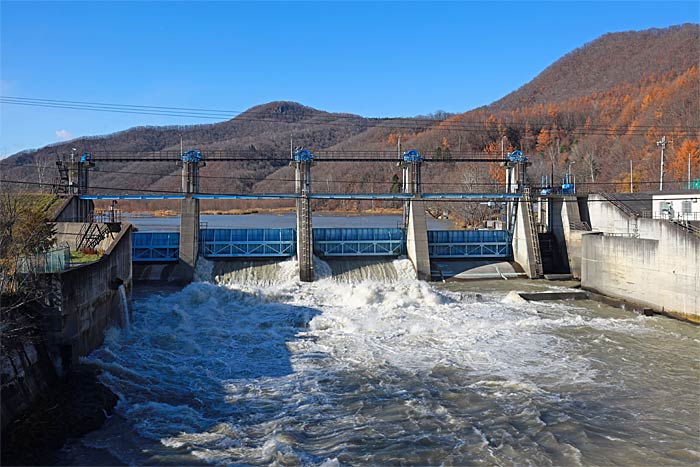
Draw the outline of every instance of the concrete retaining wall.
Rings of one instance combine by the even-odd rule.
[[[592,194],[589,195],[588,208],[590,220],[590,224],[593,229],[600,232],[630,235],[638,231],[636,218],[630,217],[600,195]]]
[[[43,302],[36,305],[43,329],[39,336],[27,337],[14,337],[10,343],[5,335],[0,363],[2,413],[0,417],[3,429],[32,404],[39,395],[48,390],[56,378],[78,363],[79,357],[86,355],[103,343],[107,327],[112,324],[121,324],[122,306],[115,279],[119,279],[124,285],[129,296],[132,284],[131,261],[131,224],[123,224],[120,232],[107,248],[100,261],[84,265],[59,274],[45,275],[47,292]],[[19,316],[11,319],[21,324],[26,320],[26,309],[18,309]],[[70,232],[70,226],[62,230]],[[26,322],[27,328],[33,323]]]
[[[645,305],[670,315],[694,322],[700,322],[700,239],[672,224],[659,220],[639,219],[645,221],[645,229],[655,232],[658,238],[636,238],[621,236],[610,236],[599,233],[584,234],[582,238],[582,270],[581,279],[583,288]],[[605,203],[596,203],[596,210],[602,210]]]
[[[0,422],[3,431],[21,412],[28,409],[40,394],[47,390],[56,379],[56,374],[42,340],[31,340],[27,338],[9,344],[5,342],[5,350],[0,358],[0,366],[1,370],[0,377],[1,384],[0,393],[1,410]]]
[[[123,228],[99,261],[75,268],[55,276],[53,280],[53,291],[48,297],[44,307],[47,343],[54,366],[60,373],[78,363],[79,357],[86,355],[103,343],[106,328],[111,324],[118,324],[121,318],[122,307],[117,288],[117,279],[123,283],[129,295],[132,284],[131,259],[131,224],[123,224]]]

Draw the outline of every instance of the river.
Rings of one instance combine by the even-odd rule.
[[[296,213],[269,214],[211,215],[200,215],[200,222],[210,228],[248,229],[253,228],[296,228]],[[360,228],[369,226],[380,228],[395,228],[401,226],[402,219],[401,215],[363,215],[351,216],[321,212],[313,214],[313,226],[319,228]],[[132,223],[141,231],[179,231],[180,216],[157,217],[148,215],[139,215],[131,213],[124,213],[122,221]],[[428,230],[453,229],[453,223],[448,220],[438,220],[428,217]]]
[[[276,265],[267,280],[247,280],[239,273],[222,276],[218,283],[196,282],[180,290],[140,289],[135,293],[133,321],[128,332],[111,329],[103,346],[84,360],[103,369],[101,380],[120,396],[117,412],[102,428],[68,445],[62,452],[61,464],[194,465],[198,464],[249,465],[697,465],[700,461],[700,328],[660,316],[645,317],[590,301],[523,303],[509,291],[557,288],[547,283],[520,280],[433,284],[412,280],[407,260],[392,262],[393,279],[354,281],[324,277],[313,283],[296,282],[292,260]],[[330,270],[320,265],[316,269],[323,277]]]

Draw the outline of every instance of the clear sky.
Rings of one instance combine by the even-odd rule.
[[[411,116],[439,111],[462,112],[491,103],[528,82],[559,57],[606,33],[700,22],[698,1],[592,2],[370,2],[266,2],[32,2],[0,1],[0,92],[3,96],[242,111],[252,106],[276,100],[290,100],[324,110],[372,116]],[[140,125],[211,123],[193,118],[118,114],[0,104],[0,157],[74,137],[109,133]]]

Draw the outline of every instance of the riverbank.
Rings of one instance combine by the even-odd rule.
[[[58,452],[69,439],[80,437],[101,427],[106,420],[113,412],[119,398],[98,380],[100,370],[93,366],[81,365],[58,382],[51,390],[40,396],[30,408],[19,416],[2,432],[2,451],[0,455],[0,464],[4,466],[11,465],[51,465],[56,463]]]

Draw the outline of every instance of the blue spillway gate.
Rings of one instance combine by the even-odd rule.
[[[511,256],[511,239],[508,231],[504,230],[439,230],[435,231],[428,231],[429,255],[431,259],[438,258],[507,258]]]
[[[314,254],[322,257],[335,256],[398,256],[405,253],[405,237],[404,230],[399,228],[318,228],[313,230]]]
[[[156,261],[178,261],[179,249],[179,232],[132,232],[132,261],[136,262],[143,261],[153,262]]]
[[[201,229],[200,234],[200,254],[212,258],[241,257],[293,257],[296,253],[296,229]],[[341,256],[399,256],[405,254],[405,231],[399,228],[313,228],[315,255],[324,257]],[[438,230],[428,231],[429,253],[431,259],[440,258],[509,258],[512,254],[511,240],[507,230]],[[179,232],[133,232],[132,237],[132,259],[136,262],[166,262],[178,260],[179,246]]]
[[[296,255],[296,229],[201,229],[200,234],[200,254],[206,257],[218,258],[225,257],[290,257]]]

